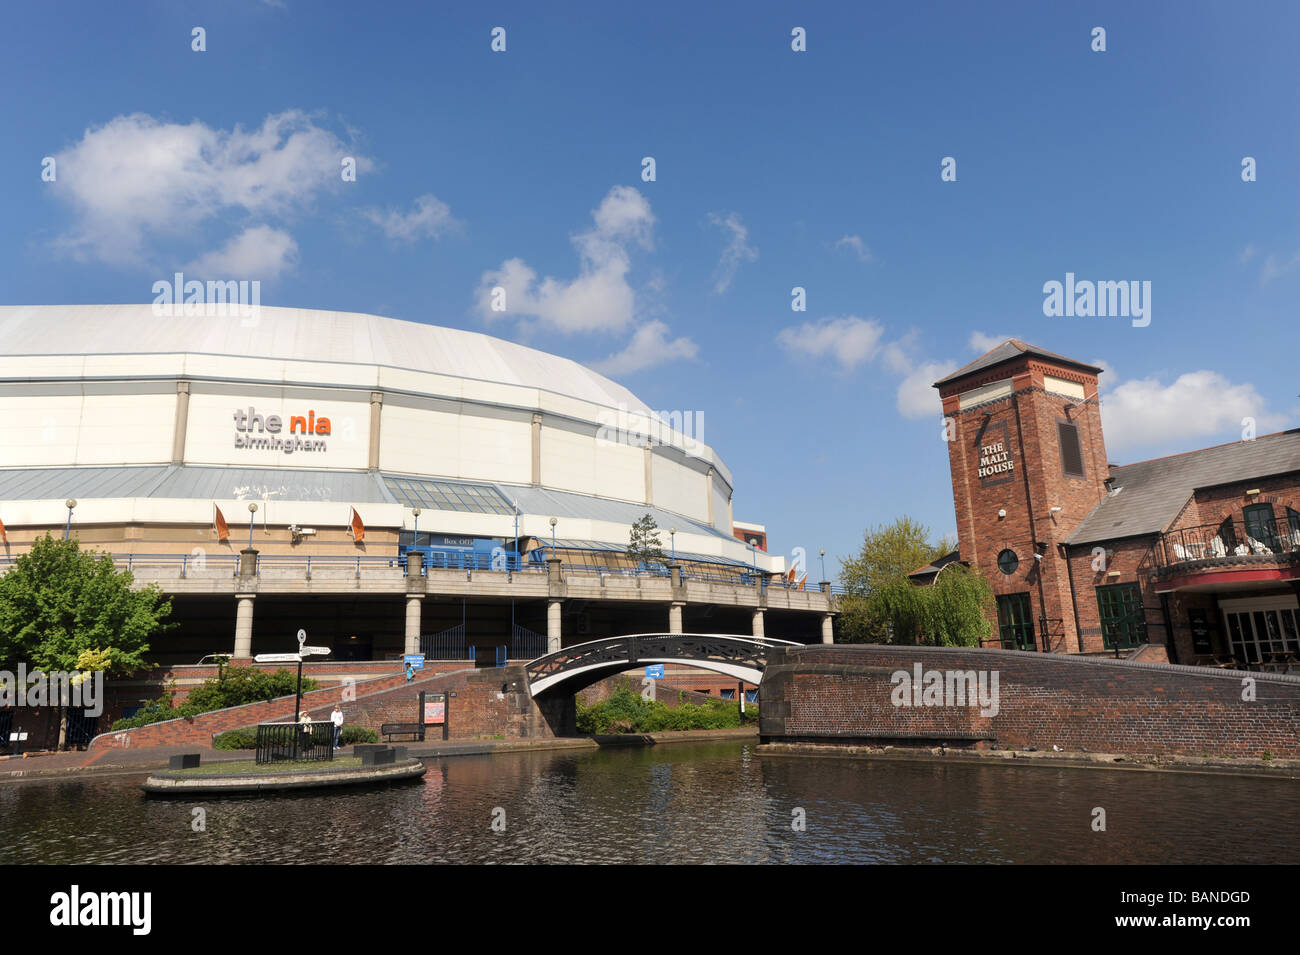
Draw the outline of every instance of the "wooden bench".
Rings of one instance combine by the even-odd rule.
[[[420,741],[424,741],[425,727],[420,723],[390,723],[381,725],[381,734],[387,738],[400,735],[402,736],[409,735]]]

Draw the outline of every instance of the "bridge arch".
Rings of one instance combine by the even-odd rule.
[[[606,677],[646,664],[679,664],[712,671],[757,685],[761,681],[768,653],[773,649],[804,644],[779,639],[728,634],[636,634],[601,639],[571,646],[538,658],[526,664],[531,695],[535,698],[543,694],[556,692],[573,693]]]

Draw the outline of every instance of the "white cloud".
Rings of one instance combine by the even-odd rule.
[[[715,213],[709,213],[709,223],[730,232],[731,238],[723,253],[716,272],[715,291],[720,294],[728,289],[742,263],[758,259],[758,251],[747,244],[748,231],[741,221],[738,213],[732,212],[724,218]]]
[[[1257,251],[1253,243],[1248,243],[1238,255],[1238,262],[1243,265],[1253,259]]]
[[[851,371],[877,357],[884,328],[878,321],[851,316],[836,318],[832,317],[785,328],[778,333],[776,340],[787,352],[807,358],[827,358],[839,364],[842,371]]]
[[[459,224],[451,215],[448,206],[430,193],[416,198],[413,210],[405,213],[395,209],[382,210],[373,208],[363,210],[362,214],[372,222],[379,226],[390,239],[412,242],[425,237],[434,238]]]
[[[1009,335],[990,335],[977,331],[973,331],[969,339],[969,346],[971,350],[981,355],[1010,339],[1016,337]]]
[[[1102,373],[1098,377],[1098,392],[1106,391],[1114,387],[1120,380],[1117,372],[1112,364],[1104,359],[1093,359],[1089,363],[1102,369]]]
[[[694,359],[698,352],[698,346],[688,338],[668,339],[670,328],[662,321],[652,321],[637,329],[628,345],[621,351],[600,362],[594,363],[590,366],[600,373],[613,376],[637,371],[677,359]]]
[[[905,418],[914,419],[940,415],[943,410],[938,390],[933,387],[934,382],[955,371],[959,367],[956,362],[930,361],[916,364],[904,377],[897,389],[896,404],[898,411]]]
[[[546,277],[539,282],[537,273],[520,258],[506,259],[498,269],[483,272],[476,296],[479,312],[486,321],[507,317],[536,319],[537,323],[564,333],[607,331],[620,331],[632,323],[636,313],[635,293],[625,278],[631,267],[629,245],[651,248],[654,219],[649,202],[634,188],[615,185],[592,213],[594,228],[571,238],[580,258],[580,275],[569,281]],[[500,286],[505,292],[505,311],[493,311],[494,288]]]
[[[194,261],[183,266],[182,271],[196,279],[231,280],[253,279],[271,281],[296,264],[298,249],[297,244],[289,233],[262,225],[247,229],[227,242],[219,249],[204,254]]]
[[[258,129],[218,130],[196,120],[186,125],[164,122],[140,113],[116,117],[105,125],[88,129],[78,143],[56,155],[58,176],[51,193],[71,207],[76,219],[71,229],[57,240],[55,245],[80,258],[92,258],[116,265],[145,265],[153,255],[152,240],[194,236],[213,218],[227,214],[281,215],[308,205],[318,192],[340,183],[340,159],[352,153],[360,171],[371,169],[372,161],[354,154],[332,133],[316,125],[303,111],[291,110],[268,116]]]
[[[1293,255],[1289,258],[1280,259],[1276,256],[1271,254],[1266,257],[1261,273],[1260,280],[1262,285],[1289,273],[1300,267],[1300,250]]]
[[[1185,439],[1199,439],[1240,432],[1243,418],[1255,417],[1257,433],[1262,434],[1285,427],[1286,417],[1268,413],[1265,400],[1251,384],[1234,384],[1221,374],[1210,369],[1183,373],[1167,386],[1156,378],[1135,379],[1115,384],[1108,389],[1100,407],[1108,451],[1146,447],[1166,448]]]
[[[873,261],[873,255],[869,247],[867,247],[861,237],[856,234],[844,236],[836,242],[835,248],[847,247],[853,251],[861,261],[865,263]]]

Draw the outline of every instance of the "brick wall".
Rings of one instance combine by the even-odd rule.
[[[980,568],[998,595],[1028,593],[1038,645],[1065,652],[1077,651],[1078,640],[1070,597],[1069,569],[1055,546],[1073,532],[1106,493],[1105,481],[1109,473],[1101,427],[1095,374],[1027,357],[948,383],[941,391],[944,413],[954,426],[949,451],[961,559]],[[1084,477],[1067,477],[1063,472],[1057,421],[1069,421],[1077,426],[1083,457]],[[1002,477],[980,478],[981,448],[994,443],[1004,444],[1014,468]],[[960,396],[964,391],[1011,379],[1012,395],[960,410]],[[1067,380],[1084,388],[1085,399],[1067,397],[1046,390],[1047,375]],[[1002,550],[1014,551],[1020,564],[1012,574],[1003,574],[996,565]],[[1036,541],[1048,545],[1040,561],[1034,558]],[[989,618],[996,637],[997,619]]]
[[[1267,750],[1279,758],[1300,758],[1300,677],[1025,652],[955,648],[864,646],[811,647],[777,651],[770,658],[761,689],[761,733],[764,741],[865,742],[879,741],[973,745],[976,737],[991,736],[1001,748],[1050,750],[1055,744],[1065,750],[1154,756],[1187,755],[1259,757]],[[984,718],[975,707],[932,706],[894,707],[892,672],[911,669],[918,661],[925,670],[998,672],[998,713]],[[1243,679],[1254,680],[1256,700],[1243,701]]]

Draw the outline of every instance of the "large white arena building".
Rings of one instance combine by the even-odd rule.
[[[390,659],[410,651],[455,660],[484,645],[517,658],[606,635],[642,632],[751,632],[808,641],[830,639],[830,588],[790,581],[785,562],[733,536],[733,474],[702,436],[699,417],[656,413],[625,388],[576,362],[473,332],[361,314],[262,306],[256,315],[161,316],[148,305],[0,307],[0,560],[12,562],[41,534],[71,535],[171,594],[176,628],[155,642],[153,656],[161,664],[193,663],[211,652],[257,653],[292,649],[292,634],[303,627],[340,660]],[[624,557],[632,524],[648,513],[658,526],[667,560],[639,564]]]

